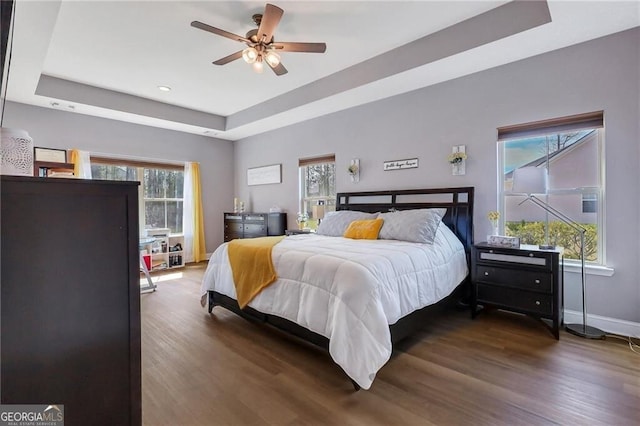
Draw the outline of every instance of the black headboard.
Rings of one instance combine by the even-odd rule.
[[[469,252],[473,243],[473,209],[474,187],[460,187],[458,188],[442,188],[420,189],[355,192],[345,192],[337,194],[336,210],[354,210],[368,212],[385,212],[395,210],[430,208],[446,208],[447,211],[442,221],[455,233]]]

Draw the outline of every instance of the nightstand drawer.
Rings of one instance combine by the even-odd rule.
[[[477,302],[482,303],[494,304],[497,306],[502,306],[506,307],[510,310],[516,310],[525,313],[532,313],[549,317],[553,316],[553,299],[551,295],[529,292],[525,292],[521,290],[509,288],[479,284],[477,286]]]
[[[483,265],[477,265],[476,270],[477,274],[475,278],[475,281],[506,286],[520,289],[538,291],[548,293],[552,293],[552,274],[539,271],[529,271],[503,268],[491,267]]]

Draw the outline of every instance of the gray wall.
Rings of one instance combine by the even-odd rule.
[[[16,103],[7,102],[5,109],[4,126],[24,129],[28,131],[36,146],[64,149],[75,148],[99,153],[131,156],[145,159],[200,162],[201,180],[207,252],[212,252],[223,241],[222,212],[232,204],[233,190],[231,183],[233,179],[233,143],[201,136],[123,122],[74,113]]]
[[[312,120],[235,142],[235,195],[249,202],[249,209],[262,212],[277,204],[289,213],[289,227],[295,226],[295,214],[298,210],[298,159],[331,152],[336,154],[338,191],[371,190],[472,185],[476,187],[475,239],[480,242],[492,229],[485,213],[496,208],[496,127],[598,110],[605,110],[606,196],[606,248],[607,264],[616,270],[612,277],[589,275],[587,279],[588,313],[640,323],[640,307],[638,247],[640,218],[637,185],[640,180],[639,159],[639,64],[640,28],[628,31],[538,56],[391,98]],[[246,168],[282,163],[283,183],[247,187]],[[468,157],[465,176],[452,176],[446,159],[453,145],[466,144]],[[566,273],[565,301],[567,309],[581,311],[579,274]],[[383,172],[382,161],[419,157],[420,167],[416,169]],[[351,183],[346,170],[350,158],[359,158],[361,167],[360,183]]]

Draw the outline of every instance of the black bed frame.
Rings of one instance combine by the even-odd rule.
[[[368,212],[384,212],[388,211],[427,208],[447,208],[443,221],[458,237],[465,247],[468,265],[473,241],[473,209],[474,187],[453,188],[414,189],[340,193],[337,194],[336,210],[354,210]],[[209,314],[215,306],[221,306],[249,320],[268,324],[322,348],[328,352],[329,339],[286,319],[273,315],[260,312],[250,307],[240,309],[236,300],[214,291],[209,291]],[[450,296],[435,304],[416,311],[402,318],[390,326],[391,338],[394,345],[423,327],[427,318],[435,308],[470,295],[468,276]],[[352,380],[355,389],[359,391],[359,386]]]

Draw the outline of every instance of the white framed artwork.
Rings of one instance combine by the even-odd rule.
[[[277,183],[281,183],[281,164],[272,165],[252,168],[247,169],[247,184],[250,186],[255,185],[272,184]]]

